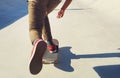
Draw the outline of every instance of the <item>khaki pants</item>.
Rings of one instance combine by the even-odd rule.
[[[48,41],[52,42],[52,36],[49,22],[48,15],[50,12],[54,10],[61,1],[59,0],[28,0],[28,5],[29,19],[29,30],[31,42],[32,42],[38,38],[41,38],[42,40],[42,34],[44,38],[44,39]]]

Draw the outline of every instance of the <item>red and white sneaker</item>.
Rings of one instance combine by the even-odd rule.
[[[52,45],[54,46],[47,46],[48,50],[49,48],[50,53],[57,53],[58,51],[58,46],[56,45]]]
[[[32,54],[31,54],[29,67],[31,74],[35,75],[36,74],[37,74],[41,71],[42,67],[42,60],[43,54],[44,54],[47,47],[47,45],[42,39],[39,39],[35,40],[33,47]]]

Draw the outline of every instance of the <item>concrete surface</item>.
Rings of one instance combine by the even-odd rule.
[[[66,11],[64,18],[60,19],[56,18],[57,13],[62,3],[58,6],[56,10],[55,10],[49,15],[52,29],[52,31],[54,38],[58,39],[60,43],[60,47],[59,62],[57,65],[44,65],[42,71],[37,75],[32,75],[29,73],[28,66],[29,59],[32,47],[32,46],[29,39],[28,24],[27,5],[25,0],[20,0],[20,2],[18,2],[14,0],[2,0],[2,4],[0,8],[1,12],[0,13],[0,45],[0,78],[57,78],[110,78],[120,78],[120,34],[119,36],[120,30],[120,8],[119,10],[120,4],[119,6],[120,2],[119,0],[73,0],[72,4],[71,5]],[[17,8],[17,7],[21,7],[22,9]],[[14,1],[11,4],[10,1]],[[17,6],[16,8],[14,7]]]

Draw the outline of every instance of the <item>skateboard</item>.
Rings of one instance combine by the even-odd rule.
[[[58,55],[59,51],[58,53],[59,49],[59,41],[57,39],[53,39],[53,42],[56,46],[57,44],[57,51],[54,53],[50,53],[48,49],[46,49],[45,54],[44,52],[43,59],[42,60],[43,64],[54,64],[58,63]]]

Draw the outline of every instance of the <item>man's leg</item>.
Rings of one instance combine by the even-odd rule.
[[[44,25],[42,31],[43,36],[45,41],[50,41],[51,42],[52,41],[52,37],[50,25],[49,21],[48,16],[46,16]]]
[[[47,45],[42,39],[42,30],[44,22],[44,21],[46,14],[46,10],[45,5],[44,5],[40,3],[45,3],[42,1],[46,1],[44,0],[38,0],[42,2],[31,1],[28,2],[29,17],[29,29],[31,42],[33,43],[33,48],[30,60],[30,64],[29,68],[31,73],[33,74],[37,74],[41,71],[42,67],[42,58],[47,46]]]
[[[42,30],[43,36],[44,38],[47,42],[48,47],[51,53],[55,51],[56,51],[56,46],[53,44],[51,30],[48,16],[46,16],[44,26]],[[61,1],[59,0],[49,0],[47,4],[47,14],[54,10]]]
[[[44,25],[42,31],[42,32],[44,39],[51,42],[52,41],[52,37],[50,25],[48,16],[46,16],[45,19]],[[47,7],[47,13],[49,13],[55,9],[61,1],[59,0],[48,0]]]
[[[50,26],[49,20],[48,16],[46,16],[44,26],[42,30],[44,32],[42,32],[45,39],[46,40],[51,40],[52,38]],[[48,0],[47,7],[47,13],[46,11],[47,15],[55,9],[61,1],[62,0]]]
[[[33,42],[35,39],[40,38],[42,39],[42,30],[44,22],[44,21],[46,14],[46,10],[45,6],[42,5],[37,2],[31,1],[29,1],[28,4],[29,18],[29,30],[31,42]]]

